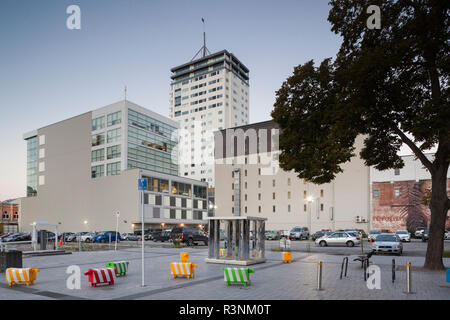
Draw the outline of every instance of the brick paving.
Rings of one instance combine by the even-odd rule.
[[[394,257],[397,266],[403,266],[409,261],[414,266],[423,266],[424,257],[408,256],[395,257],[387,256],[373,256],[370,262],[380,267],[381,273],[381,289],[369,290],[364,281],[360,262],[352,262],[358,250],[353,250],[354,255],[349,256],[348,278],[339,279],[341,263],[344,256],[321,253],[293,252],[294,261],[290,264],[282,264],[280,252],[266,251],[267,263],[252,266],[256,273],[250,275],[251,285],[247,287],[237,286],[226,286],[223,277],[222,265],[206,264],[204,260],[208,254],[204,247],[182,249],[160,248],[146,248],[145,270],[146,278],[146,287],[141,287],[140,248],[130,248],[114,251],[76,252],[70,255],[24,258],[24,267],[36,267],[42,269],[34,286],[18,286],[10,289],[5,282],[0,283],[0,299],[146,299],[159,300],[196,299],[203,300],[216,299],[220,300],[271,299],[294,300],[300,299],[319,300],[353,299],[376,300],[450,299],[450,284],[445,283],[445,272],[434,272],[412,271],[412,289],[415,294],[405,295],[406,285],[404,268],[398,268],[395,284],[391,280],[391,262]],[[106,261],[125,260],[131,261],[127,277],[117,278],[115,285],[91,288],[84,273],[89,267],[103,267]],[[198,265],[194,279],[177,278],[172,280],[169,265],[170,261],[178,261],[180,251],[189,252],[191,261]],[[81,290],[69,290],[66,286],[66,268],[71,265],[79,265],[81,269]],[[323,291],[316,291],[317,261],[323,261]],[[445,259],[446,266],[450,268],[450,259]]]

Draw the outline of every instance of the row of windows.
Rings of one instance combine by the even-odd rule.
[[[114,163],[110,163],[106,165],[107,169],[107,176],[118,175],[120,174],[121,168],[121,162],[116,162]],[[91,176],[92,178],[96,178],[104,176],[104,165],[99,165],[91,167]]]
[[[111,159],[120,158],[121,154],[121,145],[116,145],[107,148],[106,157],[106,159],[110,160]],[[105,150],[106,149],[102,148],[101,149],[93,150],[91,153],[91,162],[95,162],[102,161],[105,159]]]
[[[291,210],[291,206],[292,205],[288,204],[287,210],[290,214]],[[272,212],[275,213],[276,211],[276,207],[274,204],[272,207]],[[324,211],[324,205],[322,204],[320,204],[320,211]],[[261,213],[262,211],[262,207],[260,206],[258,206],[258,213]],[[305,213],[307,210],[307,206],[305,203],[303,210]],[[244,209],[244,213],[248,213],[247,206],[245,206]],[[234,207],[232,207],[232,213],[234,213]]]
[[[152,164],[144,163],[130,159],[128,159],[128,169],[132,169],[137,168],[143,169],[150,170],[162,173],[174,175],[178,175],[178,170],[177,168],[173,169],[171,164],[170,167],[163,167],[159,165],[161,163],[156,164]]]
[[[122,115],[122,111],[118,111],[107,115],[107,126],[113,126],[121,123]],[[105,118],[106,117],[103,116],[92,119],[92,131],[99,130],[105,127]]]
[[[176,128],[167,124],[140,113],[130,109],[128,111],[128,120],[129,124],[160,135],[167,137],[171,137]]]
[[[394,187],[393,192],[394,198],[398,198],[401,197],[402,193],[401,192],[401,187]],[[380,190],[378,189],[374,189],[373,192],[373,198],[379,198],[380,196]]]
[[[169,193],[169,181],[164,179],[157,178],[144,176],[143,178],[148,179],[147,188],[148,191],[158,192]],[[192,194],[192,185],[190,184],[173,181],[172,180],[170,189],[172,194],[181,195],[190,197]],[[194,185],[193,188],[194,193],[194,197],[207,199],[207,188],[203,186]]]
[[[107,131],[107,138],[106,142],[108,143],[112,143],[120,141],[121,137],[121,128],[117,128],[112,130]],[[100,133],[92,135],[92,141],[91,143],[92,147],[101,145],[105,143],[105,133]]]

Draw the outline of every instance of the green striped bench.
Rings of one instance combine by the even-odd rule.
[[[117,261],[115,262],[110,262],[106,263],[106,267],[114,267],[116,271],[116,276],[124,276],[126,275],[129,263],[128,261]]]
[[[222,269],[224,272],[224,282],[225,280],[227,286],[231,284],[242,284],[245,286],[250,285],[250,281],[249,274],[251,273],[255,273],[254,269],[246,268],[245,268],[223,267]]]

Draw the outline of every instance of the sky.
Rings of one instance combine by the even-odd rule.
[[[226,0],[32,0],[0,0],[0,200],[25,196],[26,184],[26,143],[22,137],[24,133],[124,99],[124,87],[127,86],[127,99],[165,116],[169,113],[170,68],[190,61],[203,44],[201,18],[205,19],[207,46],[212,53],[225,49],[235,54],[250,70],[250,123],[268,120],[275,101],[275,92],[292,72],[294,67],[312,59],[318,63],[325,58],[335,56],[342,40],[330,30],[331,26],[327,20],[329,8],[327,0]],[[65,24],[69,16],[66,12],[67,6],[79,5],[81,12],[81,30],[69,30]]]

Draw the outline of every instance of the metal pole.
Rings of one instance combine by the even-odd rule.
[[[142,275],[141,273],[142,282],[141,286],[144,287],[145,285],[144,265],[144,240],[145,242],[144,235],[144,208],[143,203],[144,205],[144,198],[143,200],[144,194],[143,189],[141,192],[141,222],[142,226],[141,227],[141,246],[142,244],[141,253],[141,263]]]
[[[395,275],[396,277],[395,272],[395,259],[392,259],[392,283],[396,282],[395,281]]]
[[[322,265],[323,265],[322,261],[319,261],[317,265],[317,290],[322,290]]]
[[[412,293],[411,290],[411,271],[410,266],[411,268],[411,262],[408,262],[406,265],[406,293],[408,294]]]
[[[118,224],[119,214],[116,213],[116,231],[115,246],[115,251],[117,250],[117,246],[118,234]]]
[[[81,233],[79,233],[78,236],[79,248],[79,252],[81,252]]]

